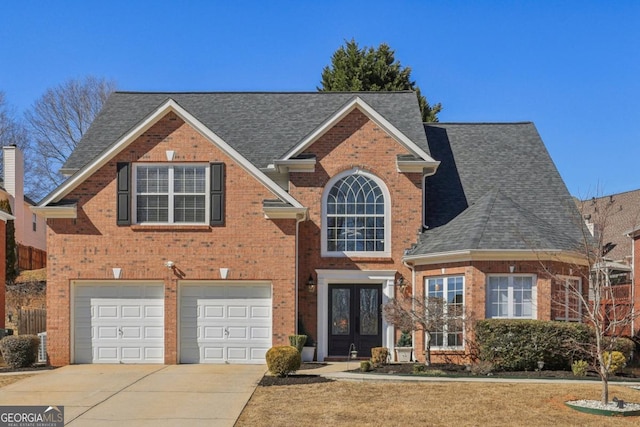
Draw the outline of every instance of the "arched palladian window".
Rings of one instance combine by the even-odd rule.
[[[386,187],[379,179],[369,173],[358,170],[352,170],[336,176],[327,185],[323,199],[323,211],[324,217],[322,247],[324,256],[341,256],[354,254],[360,256],[384,256],[390,254],[389,197]]]

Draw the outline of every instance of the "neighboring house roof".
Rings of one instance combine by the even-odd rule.
[[[344,92],[280,93],[148,93],[116,92],[111,95],[87,132],[63,167],[63,172],[72,173],[86,165],[157,108],[169,99],[173,100],[258,168],[266,168],[276,159],[280,158],[319,128],[328,119],[356,97],[360,98],[393,125],[409,139],[428,153],[428,149],[415,93],[406,91],[402,92]]]
[[[595,211],[596,207],[600,207],[600,209],[606,209],[606,218],[599,218],[600,221],[605,221],[605,224],[600,224],[604,246],[609,243],[615,246],[604,256],[609,260],[627,263],[631,263],[632,251],[632,239],[626,235],[632,230],[637,230],[640,226],[640,190],[634,190],[585,200],[583,201],[576,201],[578,208],[586,221],[595,221],[598,216]],[[613,203],[609,208],[605,208],[611,201]]]
[[[441,162],[438,173],[427,179],[427,208],[425,222],[429,228],[421,234],[417,244],[406,253],[409,258],[422,255],[462,251],[502,250],[524,251],[547,250],[578,251],[582,235],[579,215],[568,191],[533,124],[527,123],[437,123],[424,125],[432,156]]]

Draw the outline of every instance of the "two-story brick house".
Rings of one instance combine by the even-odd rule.
[[[517,317],[550,319],[552,281],[540,274],[542,263],[571,277],[571,265],[581,261],[575,247],[581,231],[572,218],[575,207],[533,124],[423,124],[414,92],[322,93],[127,93],[114,93],[64,167],[70,178],[42,201],[38,209],[48,222],[48,351],[51,363],[262,363],[269,346],[288,343],[287,336],[296,332],[299,318],[317,343],[317,358],[344,357],[352,343],[364,357],[374,345],[393,348],[397,331],[382,317],[380,306],[393,296],[400,277],[419,293],[444,295],[480,317]],[[460,331],[434,331],[437,348],[462,351],[464,339]],[[415,346],[423,345],[423,337],[416,336]]]

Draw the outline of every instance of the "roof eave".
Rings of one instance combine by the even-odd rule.
[[[76,219],[77,217],[77,205],[73,204],[74,205],[56,206],[45,206],[33,207],[32,210],[36,215],[49,219],[59,218]]]
[[[534,260],[541,261],[557,261],[579,265],[589,265],[588,261],[581,253],[558,249],[541,249],[539,250],[470,250],[450,251],[437,253],[414,255],[404,255],[403,261],[414,266],[456,262],[485,261],[530,261]]]
[[[266,206],[262,208],[266,219],[289,219],[306,220],[308,217],[308,208],[304,207],[268,207]]]
[[[424,175],[429,176],[434,175],[440,165],[440,161],[430,161],[422,160],[418,161],[414,160],[402,160],[398,159],[396,162],[397,171],[403,173],[424,173]]]

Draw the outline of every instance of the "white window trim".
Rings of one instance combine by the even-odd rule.
[[[486,284],[486,300],[485,304],[486,314],[485,318],[504,319],[537,319],[537,276],[533,274],[492,274],[487,275]],[[532,277],[531,302],[531,317],[519,316],[514,316],[513,278],[517,277]],[[489,281],[491,277],[509,277],[508,296],[508,316],[490,316],[491,310],[491,292]]]
[[[443,279],[444,284],[443,295],[445,295],[445,302],[446,300],[446,294],[448,290],[448,279],[453,278],[462,278],[462,299],[463,313],[462,317],[463,323],[465,320],[465,281],[465,275],[454,275],[450,276],[444,276],[424,277],[424,292],[425,298],[428,297],[428,284],[429,280]],[[466,332],[463,325],[462,334],[463,334],[462,345],[456,346],[439,346],[431,345],[431,350],[464,350],[466,342]],[[445,337],[448,332],[446,326],[442,331],[445,335]],[[426,338],[426,334],[431,332],[425,332],[425,340]],[[448,343],[448,336],[447,341]]]
[[[565,317],[557,317],[553,320],[571,322],[582,322],[582,301],[578,298],[578,317],[573,317],[569,316],[569,295],[566,291],[567,283],[569,281],[576,281],[578,284],[578,292],[582,295],[582,280],[580,277],[559,275],[556,280],[565,286],[565,298],[564,305]]]
[[[143,163],[132,163],[131,194],[131,211],[132,224],[172,226],[193,225],[208,225],[210,220],[210,165],[206,163]],[[138,222],[137,217],[137,177],[138,167],[165,167],[169,169],[169,182],[168,186],[169,190],[169,197],[171,201],[174,196],[172,184],[173,182],[173,171],[174,167],[183,167],[185,166],[200,166],[205,168],[205,217],[203,222],[182,222],[178,223],[174,222],[173,204],[170,203],[168,215],[169,220],[166,222]]]
[[[321,257],[391,257],[391,201],[390,194],[386,185],[379,177],[356,167],[342,172],[333,177],[325,186],[322,197],[321,236]],[[330,191],[338,181],[350,175],[362,175],[374,181],[379,187],[383,193],[385,214],[384,223],[385,230],[384,237],[384,251],[327,251],[327,200]]]

